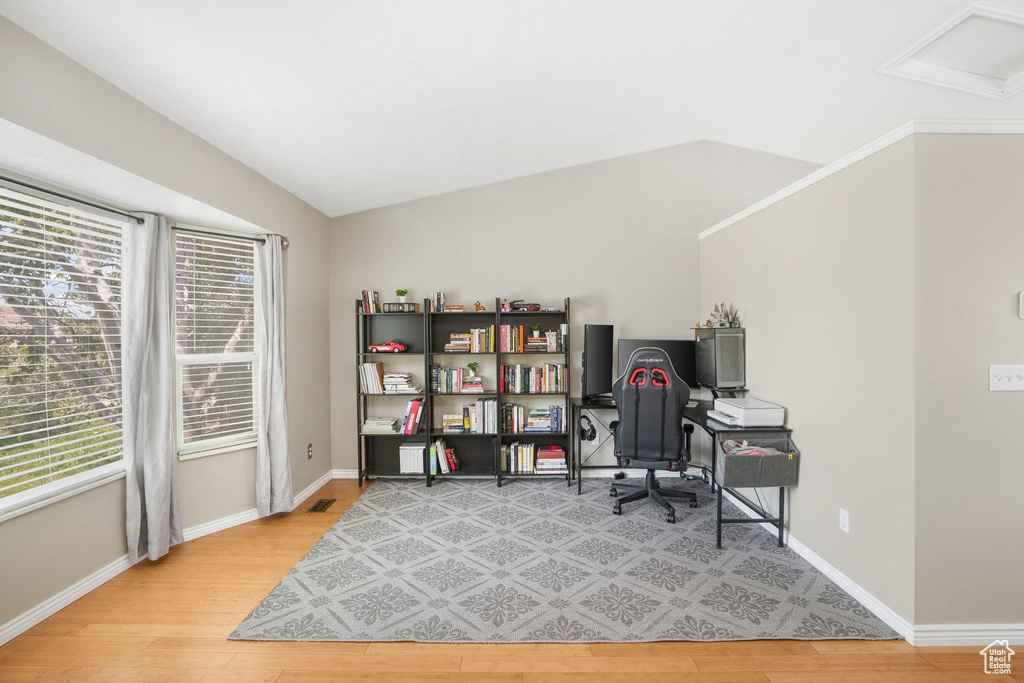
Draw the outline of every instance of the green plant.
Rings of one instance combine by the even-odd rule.
[[[409,293],[407,289],[396,289],[395,294],[400,297],[405,296]]]
[[[479,364],[476,362],[471,362],[467,364],[467,366],[471,372],[475,374],[479,368]]]
[[[541,324],[539,323],[535,323],[530,326],[531,330],[535,332],[539,332],[543,329]]]

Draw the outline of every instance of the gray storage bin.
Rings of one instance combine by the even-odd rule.
[[[717,445],[717,484],[728,488],[783,487],[796,485],[798,481],[798,473],[800,452],[790,438],[759,438],[752,436],[737,439],[736,433],[720,438]],[[723,446],[725,440],[746,441],[748,446],[758,446],[776,449],[782,451],[782,455],[726,455]]]

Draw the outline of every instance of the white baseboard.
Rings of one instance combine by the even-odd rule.
[[[297,494],[293,495],[293,510],[297,508],[298,506],[326,484],[333,478],[339,478],[334,476],[332,470],[328,470],[307,487]]]
[[[130,567],[127,554],[94,572],[0,626],[0,646],[26,631]]]
[[[252,508],[221,518],[183,529],[183,536],[185,541],[189,541],[248,522],[258,519],[259,515],[256,509]]]
[[[1024,624],[939,624],[937,625],[918,625],[914,627],[913,645],[922,647],[933,646],[971,646],[984,647],[996,640],[1008,640],[1010,645],[1024,646]]]
[[[787,535],[789,547],[852,596],[913,645],[914,641],[914,627],[906,620],[808,547],[791,535]],[[726,492],[725,497],[751,519],[760,516],[743,502]],[[777,528],[770,524],[765,523],[760,525],[773,535],[777,535]]]
[[[337,479],[358,479],[358,470],[354,469],[334,469],[332,472],[332,478]]]

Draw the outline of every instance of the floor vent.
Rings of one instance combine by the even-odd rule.
[[[306,512],[312,512],[321,513],[326,511],[337,499],[320,499],[312,506]]]

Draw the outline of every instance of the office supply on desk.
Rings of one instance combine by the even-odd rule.
[[[592,398],[598,396],[611,395],[613,379],[613,339],[614,329],[613,325],[595,324],[585,324],[584,329],[584,348],[582,360],[582,388],[581,395],[586,398]]]
[[[697,387],[696,362],[696,343],[691,340],[647,339],[618,339],[618,375],[621,375],[633,352],[638,349],[648,347],[660,348],[666,353],[678,376],[690,387]]]
[[[683,409],[689,398],[689,388],[678,375],[664,350],[653,347],[643,347],[633,351],[624,367],[624,371],[612,386],[619,419],[611,425],[614,441],[616,458],[620,467],[646,469],[645,483],[641,486],[614,483],[609,492],[614,498],[620,489],[630,492],[615,500],[613,514],[622,514],[622,504],[649,498],[665,509],[667,523],[675,523],[676,511],[666,497],[688,499],[691,507],[697,507],[696,494],[686,491],[661,489],[655,476],[656,470],[685,471],[690,457],[690,436],[693,431],[692,425],[682,426]]]
[[[785,409],[781,406],[757,399],[751,398],[716,398],[714,402],[715,411],[709,411],[709,415],[717,419],[721,416],[727,424],[749,427],[775,427],[785,425]]]

